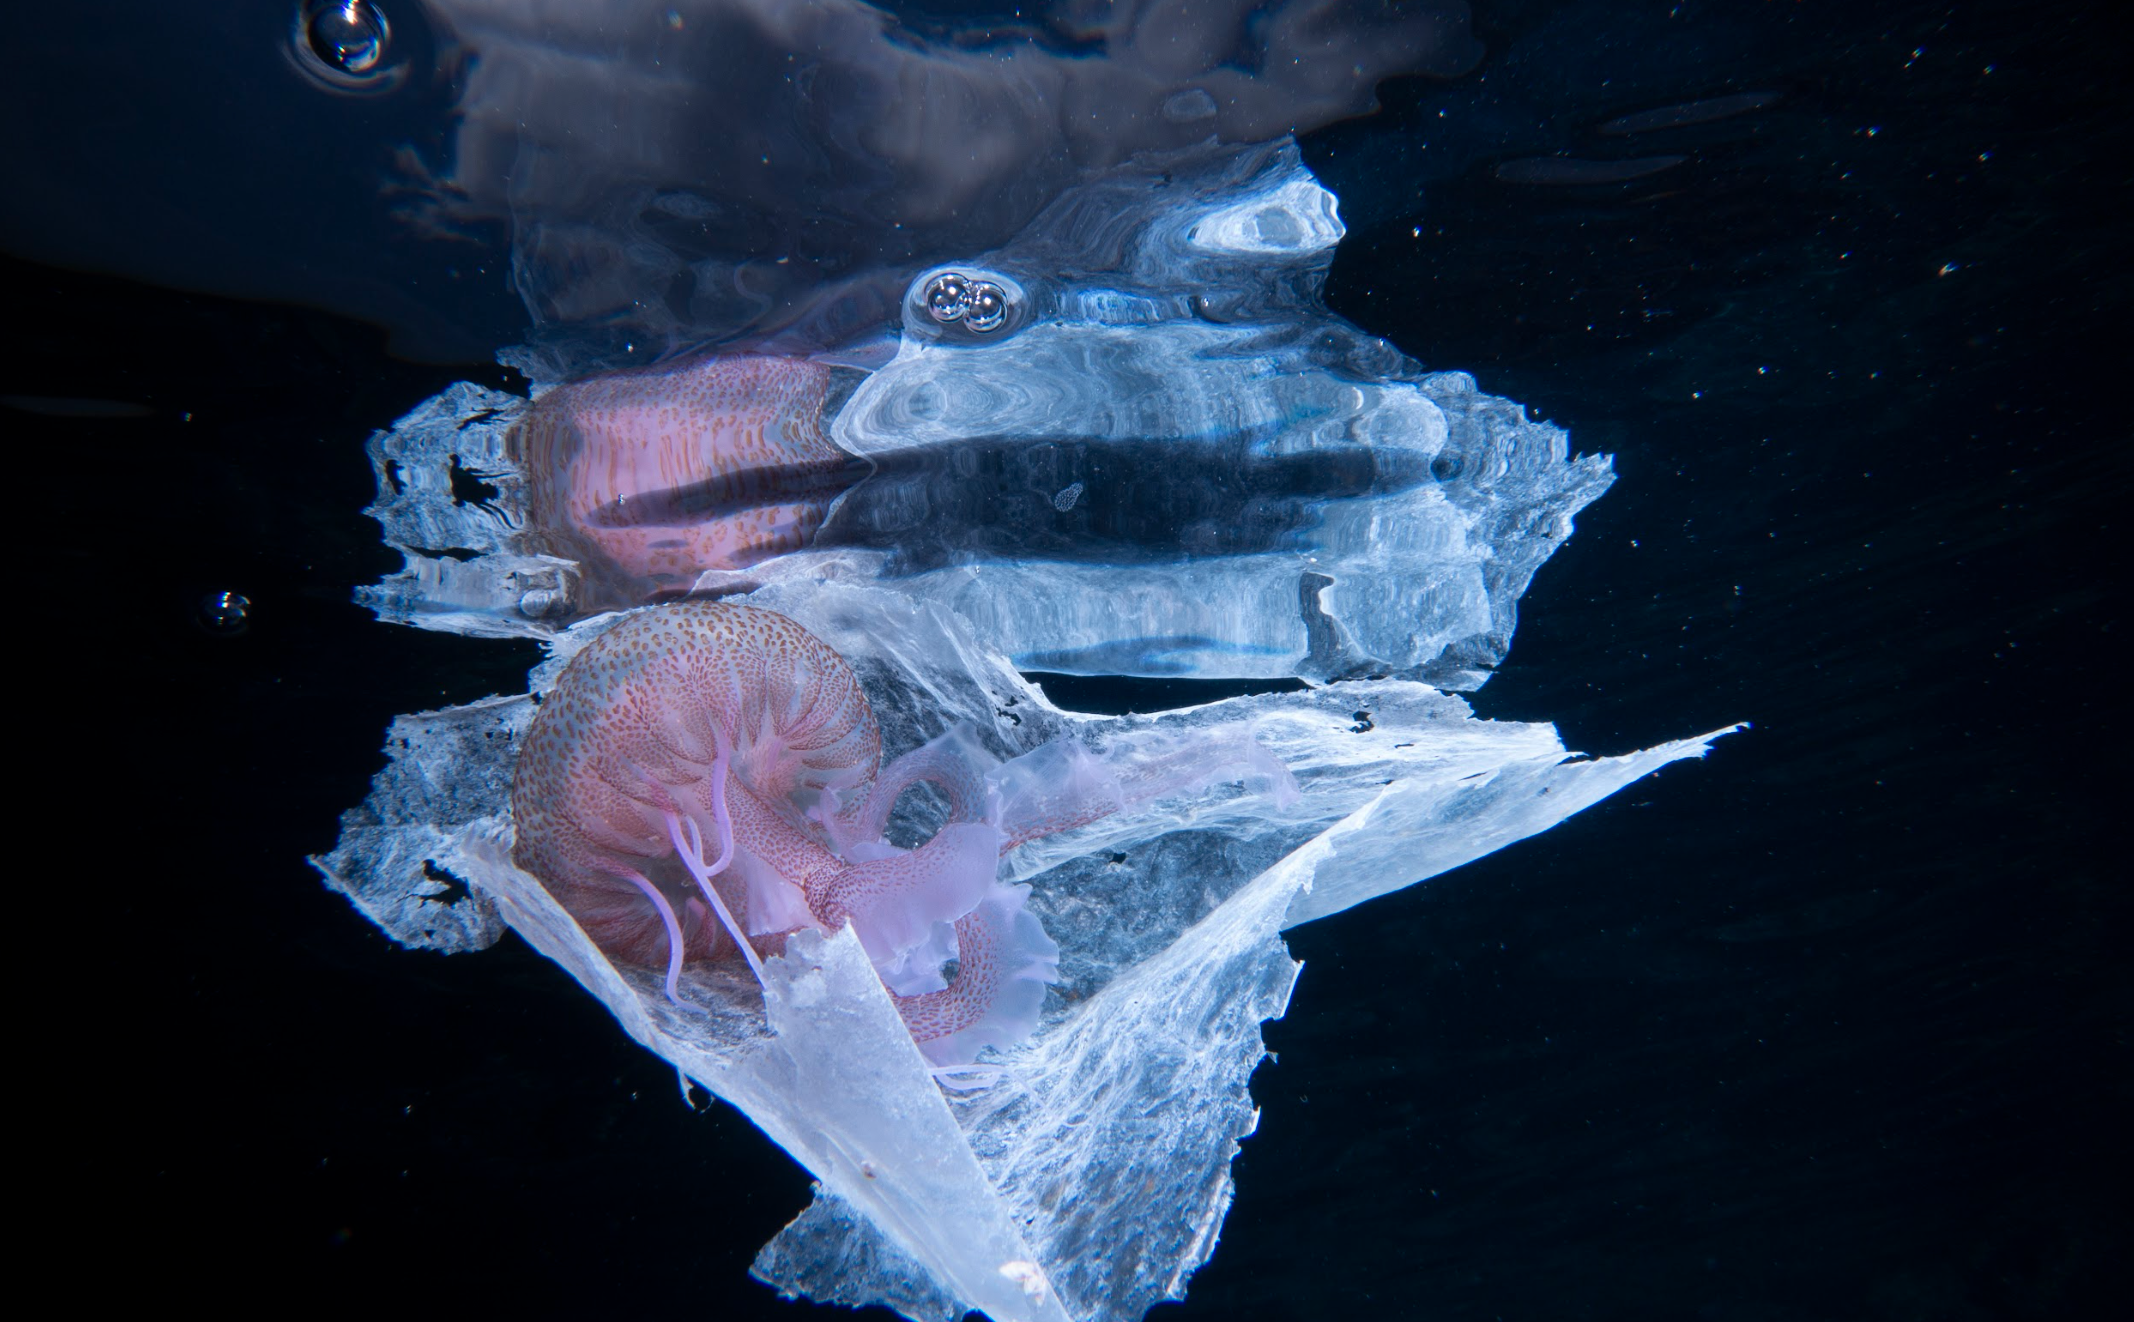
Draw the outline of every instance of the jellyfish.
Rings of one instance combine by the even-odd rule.
[[[684,961],[738,954],[761,980],[761,952],[781,950],[792,931],[852,926],[924,1054],[938,1066],[968,1065],[983,1048],[1013,1045],[1034,1030],[1059,949],[1025,906],[1028,888],[997,881],[999,856],[1038,837],[1090,823],[1139,800],[1195,788],[1226,761],[1223,745],[1141,762],[1129,785],[1070,742],[1043,747],[1004,770],[961,725],[876,772],[881,737],[856,678],[837,653],[785,616],[748,606],[694,600],[634,614],[579,652],[558,680],[522,743],[512,774],[513,864],[539,879],[609,959],[665,967],[664,994],[677,1005]],[[946,795],[947,819],[916,849],[897,849],[881,837],[898,797],[925,782]],[[1251,746],[1243,767],[1268,780],[1278,799],[1296,796],[1288,773]]]
[[[541,342],[512,358],[532,380],[531,400],[455,385],[372,438],[376,517],[404,567],[361,595],[383,620],[467,635],[535,639],[548,653],[523,692],[396,721],[382,770],[319,871],[403,944],[474,951],[513,930],[598,998],[631,1037],[746,1115],[817,1177],[816,1199],[759,1254],[751,1271],[784,1293],[933,1317],[1130,1322],[1183,1291],[1220,1236],[1234,1155],[1257,1121],[1249,1083],[1298,973],[1281,933],[1437,875],[1549,827],[1672,761],[1701,756],[1724,729],[1609,758],[1574,757],[1546,724],[1479,720],[1464,700],[1506,655],[1524,588],[1614,476],[1605,455],[1572,456],[1564,432],[1327,314],[1317,295],[1342,227],[1336,203],[1288,144],[1202,146],[1127,160],[1062,192],[1007,243],[914,271],[895,302],[893,352],[863,357],[744,337],[617,369]],[[1062,709],[1032,672],[1283,679],[1272,691],[1170,711],[1104,717]]]
[[[1548,725],[1478,720],[1459,697],[1406,678],[1364,679],[1147,715],[1100,717],[1061,710],[961,614],[873,582],[789,581],[724,600],[658,604],[561,629],[528,692],[400,718],[387,738],[388,764],[318,866],[330,882],[404,945],[481,950],[510,928],[571,974],[633,1038],[748,1116],[817,1177],[817,1200],[759,1254],[753,1272],[783,1291],[832,1302],[888,1304],[910,1316],[1129,1322],[1171,1297],[1214,1249],[1230,1194],[1230,1162],[1256,1123],[1249,1082],[1264,1053],[1260,1024],[1283,1013],[1298,970],[1281,932],[1419,882],[1547,827],[1671,762],[1699,756],[1723,730],[1612,758],[1573,759]]]

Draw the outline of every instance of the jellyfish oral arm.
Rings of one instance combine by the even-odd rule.
[[[991,757],[968,726],[960,725],[886,767],[860,809],[843,825],[833,814],[820,817],[832,834],[850,833],[840,851],[850,866],[808,882],[809,908],[831,928],[849,920],[927,1059],[938,1070],[956,1070],[986,1047],[1006,1047],[1026,1038],[1036,1029],[1047,984],[1057,978],[1059,948],[1025,906],[1028,888],[997,881],[997,858],[1018,844],[1092,823],[1145,802],[1185,794],[1225,779],[1262,783],[1280,806],[1296,800],[1298,790],[1289,772],[1245,731],[1183,739],[1152,732],[1095,755],[1070,738],[1056,739],[1004,764]],[[898,796],[920,781],[938,786],[950,801],[950,819],[925,846],[907,854],[879,841]],[[943,981],[939,971],[949,957],[958,963],[953,981]]]
[[[986,1047],[1006,1047],[1026,1039],[1037,1027],[1047,984],[1058,979],[1059,948],[1045,932],[1039,920],[1024,908],[1027,886],[999,886],[954,925],[959,969],[953,982],[937,992],[895,998],[895,1004],[928,1063],[938,1070],[967,1065]]]
[[[809,907],[819,921],[833,928],[850,918],[868,954],[880,967],[929,941],[936,923],[954,923],[973,911],[996,883],[1001,834],[988,824],[952,822],[944,826],[920,849],[864,861],[811,881],[807,888]]]
[[[916,784],[929,783],[940,789],[949,801],[950,822],[977,822],[994,816],[987,773],[1000,763],[982,748],[968,723],[959,723],[944,734],[894,760],[884,768],[851,823],[844,824],[825,814],[822,824],[842,849],[856,843],[878,840],[885,832],[890,813],[901,794]]]

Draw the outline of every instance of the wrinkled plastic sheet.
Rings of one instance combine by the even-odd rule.
[[[1479,687],[1508,651],[1520,594],[1614,477],[1605,456],[1571,456],[1566,434],[1456,372],[1430,372],[1323,308],[1319,290],[1343,229],[1335,200],[1285,143],[1124,165],[1065,194],[1004,248],[919,274],[904,300],[894,356],[870,373],[848,370],[828,405],[827,433],[873,471],[837,499],[809,546],[739,570],[706,570],[697,589],[719,592],[829,577],[878,583],[954,610],[1024,669],[1087,674],[1342,678],[1383,673],[1458,691]],[[369,444],[380,495],[370,509],[405,565],[362,595],[383,620],[482,636],[549,636],[593,612],[638,603],[596,601],[574,562],[535,552],[525,482],[507,440],[528,402],[462,382],[421,405]],[[947,270],[1009,290],[1011,317],[984,335],[934,321],[922,299],[931,277]],[[541,391],[555,380],[531,353],[515,359]]]
[[[1617,758],[1574,759],[1547,725],[1477,720],[1461,699],[1408,680],[1386,680],[1239,699],[1159,715],[1104,717],[1060,711],[954,611],[867,583],[781,583],[741,599],[792,616],[844,655],[868,692],[891,757],[965,721],[1002,758],[1066,735],[1097,752],[1159,740],[1255,738],[1294,773],[1300,795],[1284,807],[1245,784],[1217,785],[1022,846],[1005,860],[1004,875],[1032,883],[1030,906],[1062,948],[1061,983],[1034,1038],[1000,1057],[991,1086],[960,1094],[937,1085],[852,933],[798,935],[771,961],[767,994],[739,966],[690,969],[679,1008],[664,997],[657,972],[611,966],[539,884],[510,863],[509,766],[534,710],[530,694],[400,718],[369,799],[345,816],[339,846],[314,862],[331,884],[403,944],[449,951],[482,948],[508,926],[569,971],[643,1045],[746,1114],[817,1177],[817,1200],[758,1256],[755,1273],[784,1292],[830,1302],[887,1304],[915,1319],[954,1319],[974,1307],[997,1319],[1135,1320],[1158,1301],[1183,1297],[1187,1277],[1212,1253],[1231,1195],[1229,1161],[1257,1121],[1247,1082],[1263,1053],[1260,1024],[1283,1013],[1297,971],[1280,930],[1417,882],[1543,829],[1671,761],[1701,755],[1719,731]],[[532,690],[545,691],[577,648],[613,621],[605,616],[560,632]],[[927,830],[925,796],[907,794],[891,833]]]

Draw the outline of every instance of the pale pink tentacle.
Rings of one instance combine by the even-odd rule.
[[[683,864],[689,871],[731,937],[749,964],[759,983],[769,989],[762,963],[740,926],[711,882],[717,870],[705,864],[701,852],[701,839],[691,822],[692,835],[698,835],[696,847],[682,838],[680,818],[671,811],[664,814],[670,840]],[[723,856],[718,866],[723,869],[728,859]]]
[[[684,937],[678,918],[668,901],[652,883],[637,872],[624,868],[609,868],[610,874],[629,881],[638,888],[655,907],[665,927],[669,943],[668,963],[665,981],[665,991],[669,1001],[679,1006],[687,1004],[678,996],[678,980],[684,956]]]

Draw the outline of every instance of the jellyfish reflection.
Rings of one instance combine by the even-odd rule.
[[[1569,458],[1565,435],[1455,373],[1430,373],[1320,308],[1316,292],[1342,230],[1333,201],[1286,146],[1190,153],[1122,170],[1067,194],[1003,250],[917,275],[906,290],[896,355],[872,372],[801,357],[735,353],[554,385],[532,405],[468,387],[433,401],[372,443],[382,491],[373,511],[410,563],[367,597],[385,618],[440,627],[541,634],[588,614],[684,592],[725,593],[822,575],[880,581],[962,612],[1019,664],[1069,673],[1230,676],[1413,674],[1445,688],[1477,686],[1508,648],[1518,597],[1584,506],[1612,481],[1605,458]],[[487,471],[501,494],[489,508],[452,497],[453,470]]]
[[[824,433],[822,414],[831,369],[802,359],[755,356],[714,356],[666,367],[611,373],[549,391],[526,414],[512,433],[510,457],[526,476],[528,548],[577,561],[584,577],[587,607],[627,606],[688,589],[706,571],[739,569],[809,545],[833,501],[864,474],[866,467],[834,446]]]

